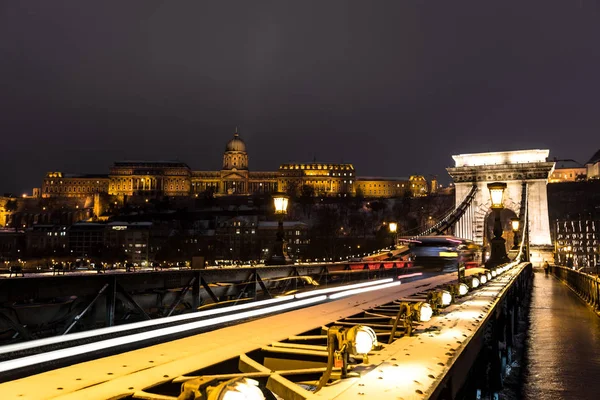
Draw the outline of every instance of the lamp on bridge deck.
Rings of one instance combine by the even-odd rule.
[[[503,202],[504,192],[507,186],[506,183],[499,182],[495,182],[487,185],[490,192],[491,203],[491,207],[494,214],[494,225],[493,230],[494,238],[491,239],[491,252],[490,257],[485,264],[487,268],[492,268],[509,261],[506,251],[505,240],[502,236],[503,230],[501,220],[501,212],[504,207]]]
[[[395,250],[397,243],[397,223],[395,222],[390,222],[388,226],[389,226],[389,230],[393,237],[393,246]]]
[[[519,248],[519,234],[520,220],[518,217],[515,217],[511,218],[511,226],[513,231],[514,237],[513,251]]]
[[[284,238],[283,221],[286,214],[289,202],[289,196],[282,193],[275,193],[273,196],[274,205],[275,209],[275,213],[278,217],[278,226],[275,244],[270,257],[266,262],[267,265],[282,265],[290,263],[290,259],[288,255],[285,246]]]

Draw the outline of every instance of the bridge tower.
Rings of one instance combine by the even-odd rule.
[[[521,203],[527,201],[530,243],[532,256],[531,261],[536,265],[546,260],[552,261],[552,246],[548,213],[547,184],[549,175],[553,172],[555,163],[546,161],[550,150],[520,150],[513,151],[452,155],[456,165],[447,169],[455,184],[456,206],[460,205],[475,185],[478,189],[469,209],[456,224],[455,232],[456,236],[472,240],[476,243],[482,245],[484,241],[486,217],[491,213],[491,202],[487,184],[493,182],[505,182],[507,186],[504,196],[504,206],[523,219]]]

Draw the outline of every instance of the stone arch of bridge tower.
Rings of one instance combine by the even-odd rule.
[[[491,204],[491,200],[487,200],[486,202],[481,204],[477,207],[475,211],[474,219],[475,227],[474,242],[480,245],[483,245],[485,232],[485,222],[492,211]],[[521,204],[516,202],[510,197],[505,197],[503,204],[505,208],[511,210],[518,216],[520,215]]]

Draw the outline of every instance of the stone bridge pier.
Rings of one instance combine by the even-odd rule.
[[[491,198],[486,184],[494,182],[503,182],[507,184],[504,196],[504,207],[512,211],[523,220],[524,216],[523,202],[527,200],[527,207],[531,260],[535,267],[547,260],[551,263],[553,247],[551,242],[547,195],[547,179],[554,169],[554,162],[546,162],[550,150],[520,150],[512,151],[454,155],[455,166],[447,169],[455,184],[455,201],[457,206],[461,203],[475,184],[478,189],[470,209],[456,225],[455,236],[471,240],[480,245],[485,245],[486,227],[486,220],[491,211]]]

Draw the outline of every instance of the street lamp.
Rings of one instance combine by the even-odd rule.
[[[514,237],[514,242],[513,249],[518,249],[519,247],[519,234],[520,220],[518,217],[515,217],[511,218],[511,226],[513,231]]]
[[[283,221],[286,214],[289,202],[289,196],[282,193],[277,193],[273,195],[273,200],[276,214],[278,218],[278,226],[275,244],[270,257],[265,264],[269,265],[282,265],[290,262],[285,245],[284,238]]]
[[[388,226],[389,226],[389,230],[391,234],[392,232],[393,238],[393,243],[394,249],[395,249],[397,242],[397,223],[395,222],[390,222]]]
[[[366,362],[368,353],[378,346],[377,336],[374,331],[370,327],[362,325],[356,325],[349,328],[341,326],[331,326],[327,332],[327,351],[328,357],[326,370],[318,383],[314,392],[318,392],[329,380],[332,374],[334,366],[342,368],[341,369],[339,378],[343,379],[349,377],[348,366],[349,356],[361,356]]]
[[[487,184],[490,194],[492,211],[494,214],[494,224],[493,228],[494,238],[491,239],[491,254],[485,266],[489,269],[509,261],[506,251],[505,240],[502,236],[503,230],[501,222],[501,212],[504,207],[503,204],[503,200],[504,192],[507,186],[506,183],[498,182]]]

